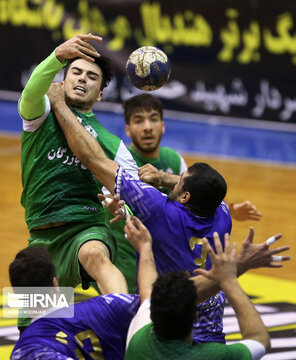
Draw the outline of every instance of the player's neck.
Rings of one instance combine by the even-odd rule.
[[[66,97],[65,100],[66,100],[66,104],[73,109],[79,112],[83,113],[87,113],[92,112],[93,106],[95,104],[77,104],[77,103],[70,101],[72,100]]]
[[[193,344],[192,331],[191,331],[188,336],[184,339],[184,342],[190,345],[192,345]]]
[[[146,158],[153,159],[157,159],[159,157],[160,147],[158,146],[154,151],[148,152],[144,151],[140,149],[132,142],[131,145],[132,148],[138,153],[142,156]]]

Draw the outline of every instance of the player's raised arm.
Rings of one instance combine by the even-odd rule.
[[[89,40],[98,42],[102,40],[102,38],[91,34],[83,35],[84,34],[79,34],[61,44],[43,61],[36,67],[31,76],[22,93],[19,105],[19,110],[22,117],[27,120],[32,120],[41,116],[45,113],[47,104],[44,97],[57,73],[66,65],[68,59],[72,59],[78,57],[91,61],[95,61],[91,56],[99,57],[100,56],[94,47],[88,43]]]
[[[264,349],[261,348],[261,356],[264,354],[264,350],[270,349],[270,341],[268,333],[259,314],[248,297],[244,292],[237,281],[236,264],[236,248],[235,243],[231,249],[229,236],[225,236],[225,250],[223,251],[219,236],[216,232],[214,238],[217,255],[214,251],[206,239],[203,240],[212,262],[212,268],[208,271],[202,269],[198,269],[198,273],[217,283],[225,293],[236,313],[243,338],[243,340],[252,340],[256,341],[249,346],[253,349],[256,348],[256,352],[260,352],[260,345],[264,345]],[[255,357],[259,359],[260,357]]]
[[[139,260],[138,273],[137,277],[138,281],[139,293],[141,298],[141,302],[150,297],[152,289],[152,285],[156,279],[158,274],[156,268],[153,254],[152,249],[152,239],[149,231],[138,218],[134,217],[128,216],[124,230],[127,238],[130,243],[139,254]]]
[[[66,104],[61,84],[57,83],[51,84],[51,86],[47,94],[50,100],[52,108],[59,123],[64,133],[70,148],[77,157],[112,194],[114,194],[115,177],[118,166],[115,162],[107,158],[99,143],[90,135],[78,121],[75,115],[74,115]]]

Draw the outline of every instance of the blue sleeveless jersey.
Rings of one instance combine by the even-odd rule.
[[[36,320],[25,330],[16,344],[11,356],[13,360],[54,359],[103,359],[118,360],[124,358],[125,347],[127,332],[130,322],[137,311],[140,303],[138,295],[110,294],[96,297],[84,302],[74,305],[74,317],[69,319],[65,318],[41,318]]]
[[[232,225],[231,217],[227,206],[223,201],[215,212],[214,216],[203,218],[194,215],[181,204],[175,201],[171,201],[154,187],[133,178],[118,166],[115,185],[115,191],[141,220],[150,231],[153,239],[153,251],[158,272],[163,273],[174,271],[186,271],[193,275],[193,270],[200,267],[207,269],[211,269],[211,262],[201,239],[205,236],[214,249],[213,233],[217,231],[224,247],[224,233],[230,233]],[[222,321],[225,297],[222,291],[208,301],[199,305],[199,321],[194,326],[193,338],[195,342],[212,341],[225,342]]]

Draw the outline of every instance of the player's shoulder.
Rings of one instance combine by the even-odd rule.
[[[135,294],[121,294],[111,294],[100,296],[101,300],[101,304],[104,303],[104,308],[108,308],[111,309],[112,316],[115,317],[118,315],[121,316],[123,321],[130,319],[135,315],[140,305],[140,299],[139,295]]]
[[[224,215],[229,216],[230,216],[230,212],[228,207],[224,200],[223,200],[219,206],[218,205],[217,211],[224,213]]]

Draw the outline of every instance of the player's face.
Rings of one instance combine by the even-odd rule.
[[[100,67],[94,63],[87,61],[83,59],[77,59],[71,64],[66,77],[63,83],[64,92],[66,101],[68,105],[82,112],[87,112],[91,110],[95,102],[100,100],[102,95],[102,91],[100,91],[101,84],[102,80],[102,73]]]
[[[141,154],[148,157],[152,158],[156,158],[159,153],[159,147],[160,141],[165,130],[164,123],[159,112],[155,110],[148,111],[144,110],[142,111],[137,111],[133,113],[130,119],[130,123],[126,125],[125,129],[128,136],[131,137],[132,142],[132,146]]]
[[[188,176],[188,171],[185,171],[182,175],[172,191],[169,195],[169,199],[173,201],[177,201],[181,202],[180,199],[182,197],[183,191],[184,179]]]

